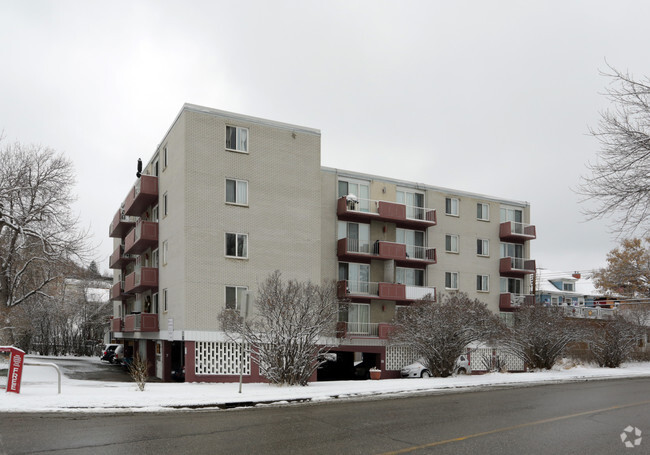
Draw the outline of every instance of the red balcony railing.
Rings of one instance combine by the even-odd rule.
[[[406,285],[398,283],[372,282],[350,281],[342,280],[337,282],[337,293],[339,298],[352,298],[356,300],[370,300],[374,299],[404,302],[408,302],[421,299],[429,295],[434,301],[436,297],[436,291],[434,287],[416,286]]]
[[[113,332],[121,332],[122,330],[122,319],[120,318],[112,318],[110,321],[110,330]]]
[[[428,227],[436,225],[437,220],[435,209],[429,209],[421,207],[414,207],[394,202],[370,200],[356,201],[350,200],[345,197],[340,197],[337,202],[337,215],[340,220],[368,222],[372,220],[388,221],[396,223],[397,227],[416,229],[425,229]]]
[[[523,304],[530,304],[534,303],[534,296],[530,295],[507,293],[500,294],[499,307],[501,311],[511,312],[516,310]]]
[[[116,249],[111,255],[109,261],[109,269],[115,269],[120,270],[124,268],[126,264],[127,264],[135,260],[134,256],[124,253],[124,245],[119,245]]]
[[[158,199],[158,177],[147,175],[142,175],[128,194],[125,201],[124,206],[125,214],[128,215],[140,216],[147,208],[149,206],[156,203]]]
[[[148,313],[141,313],[139,314],[135,314],[127,315],[124,319],[124,332],[159,332],[158,314]]]
[[[123,238],[125,234],[129,232],[130,228],[131,230],[135,224],[137,218],[132,216],[126,215],[124,209],[119,209],[113,219],[109,227],[109,237],[116,238]]]
[[[510,257],[500,258],[500,273],[502,276],[515,277],[522,277],[529,274],[535,273],[536,267],[535,260],[531,260],[522,258]]]
[[[515,242],[521,242],[534,239],[536,238],[536,229],[534,225],[530,225],[518,222],[508,221],[500,224],[500,239],[504,241]]]
[[[125,283],[124,281],[119,281],[112,286],[110,290],[110,300],[117,300],[122,301],[127,299],[133,295],[126,293],[124,289]]]
[[[362,262],[367,262],[371,259],[396,260],[399,266],[420,266],[432,264],[436,263],[436,252],[435,248],[430,248],[384,241],[377,241],[373,244],[361,242],[359,240],[350,238],[338,239],[337,246],[337,255],[340,260],[356,260]]]
[[[125,238],[125,254],[140,254],[149,248],[157,247],[158,243],[158,223],[151,221],[143,221],[139,220],[134,227]]]
[[[158,268],[148,267],[142,267],[137,269],[132,273],[126,276],[124,287],[125,292],[130,293],[140,293],[149,290],[158,289]]]

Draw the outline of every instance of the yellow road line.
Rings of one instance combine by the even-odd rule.
[[[382,453],[381,455],[395,455],[407,453],[423,449],[460,441],[513,430],[531,426],[564,420],[581,416],[642,405],[650,404],[650,400],[640,402],[615,406],[593,410],[562,416],[545,419],[492,430],[440,441],[409,447],[395,451]]]

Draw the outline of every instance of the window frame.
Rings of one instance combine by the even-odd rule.
[[[490,219],[490,208],[489,204],[485,203],[478,202],[477,205],[477,220],[482,221],[489,221]]]
[[[249,256],[248,233],[226,232],[224,238],[225,243],[224,246],[225,257],[229,258],[238,259],[248,259]],[[228,235],[235,235],[235,255],[228,255]],[[238,240],[240,236],[244,237],[245,241],[244,245],[245,255],[241,256],[237,254],[238,252],[238,247],[239,243]]]
[[[476,287],[477,292],[482,292],[486,293],[489,292],[489,275],[479,275],[481,274],[477,275],[477,289]]]
[[[459,272],[445,272],[445,289],[450,290],[458,290],[459,288]],[[453,279],[455,276],[455,287],[453,287]],[[449,281],[448,279],[449,276]],[[449,287],[448,285],[449,282]]]
[[[240,126],[232,125],[225,125],[225,150],[228,151],[247,154],[249,153],[250,145],[249,143],[250,139],[250,132],[249,128]],[[228,132],[229,128],[235,129],[235,147],[240,146],[240,131],[246,131],[245,150],[243,150],[236,148],[228,148]]]
[[[225,178],[225,202],[230,205],[247,206],[249,205],[248,200],[249,202],[249,190],[248,192],[249,183],[247,180],[232,178]],[[230,181],[235,182],[235,201],[228,201],[228,182]],[[239,187],[240,183],[246,184],[246,202],[238,202]]]
[[[459,198],[451,197],[446,197],[445,200],[445,215],[459,217]],[[455,211],[454,208],[454,204],[455,206]]]
[[[164,193],[163,194],[163,218],[167,217],[168,213],[168,193],[166,192]]]
[[[169,157],[168,153],[168,149],[166,143],[163,147],[163,172],[168,166],[168,157]]]
[[[164,240],[162,243],[161,250],[162,248],[161,262],[163,266],[167,265],[168,261],[168,240]]]
[[[477,256],[484,257],[489,257],[490,254],[489,249],[489,239],[477,238],[477,250],[476,252]]]
[[[164,288],[162,292],[163,294],[163,313],[169,312],[168,311],[168,289],[166,288]]]
[[[239,300],[239,294],[238,290],[242,290],[243,293],[242,296],[245,300],[245,293],[249,291],[248,286],[230,285],[224,285],[224,309],[234,310],[240,312],[241,312],[242,304]],[[228,288],[235,289],[235,308],[228,308]]]
[[[459,239],[459,235],[455,234],[446,234],[445,237],[445,252],[455,254],[459,254],[460,247],[459,246],[460,241]],[[452,241],[455,237],[456,243],[456,248],[454,251],[453,246],[453,241]],[[448,239],[450,239],[449,244],[449,250],[448,247]]]

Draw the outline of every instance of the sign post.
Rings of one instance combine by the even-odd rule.
[[[12,346],[0,346],[0,353],[9,353],[9,361],[8,376],[6,388],[6,392],[20,393],[20,389],[25,352]]]

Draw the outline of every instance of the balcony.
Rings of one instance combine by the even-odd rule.
[[[338,239],[337,248],[337,255],[340,260],[355,260],[359,262],[369,262],[370,259],[395,260],[398,266],[410,267],[420,267],[424,265],[435,264],[437,258],[435,248],[430,248],[384,241],[376,241],[372,247],[372,251],[369,243],[350,238]]]
[[[158,223],[151,221],[143,221],[139,220],[134,227],[125,238],[125,254],[140,254],[149,248],[157,247],[158,243]]]
[[[394,325],[387,323],[374,323],[348,322],[341,321],[337,323],[337,338],[345,338],[347,337],[362,338],[372,337],[382,339],[388,339],[391,334],[395,329]]]
[[[125,277],[124,291],[128,293],[141,293],[147,290],[154,290],[158,288],[158,268],[148,267],[142,267],[137,269],[132,273]]]
[[[158,177],[147,175],[142,175],[128,194],[124,204],[124,210],[126,215],[139,216],[145,211],[148,206],[155,204],[158,200]]]
[[[120,270],[124,268],[127,264],[135,260],[133,256],[128,254],[124,254],[124,245],[119,245],[116,249],[111,255],[109,261],[109,269],[115,269]]]
[[[341,280],[337,284],[337,294],[339,298],[352,298],[360,300],[374,300],[372,299],[398,301],[402,302],[418,300],[430,294],[435,300],[435,287],[413,286],[396,283],[374,282],[352,281]]]
[[[505,222],[500,224],[500,238],[502,241],[515,242],[523,242],[528,240],[532,240],[536,238],[536,230],[535,226],[513,221]]]
[[[337,202],[337,215],[340,220],[350,221],[369,222],[373,220],[386,221],[396,223],[397,227],[412,229],[425,229],[436,224],[436,210],[406,205],[393,202],[373,200],[350,200],[345,197],[340,197]]]
[[[526,275],[535,273],[536,267],[535,260],[530,260],[522,258],[510,257],[500,258],[500,273],[502,276],[513,277],[523,277]]]
[[[123,320],[120,318],[112,318],[110,321],[110,330],[113,332],[121,332],[123,327],[123,323],[122,325]]]
[[[130,294],[124,291],[125,281],[121,281],[116,283],[111,287],[110,294],[110,300],[116,300],[123,301],[133,296]]]
[[[119,209],[113,219],[109,227],[109,237],[114,238],[123,238],[125,234],[131,230],[135,224],[137,218],[135,217],[126,215],[123,209]]]
[[[128,315],[124,318],[124,325],[123,332],[159,332],[158,314],[148,313],[140,313]]]
[[[530,304],[534,303],[534,296],[532,295],[517,294],[511,293],[500,293],[499,307],[501,311],[511,312],[516,310],[523,304]]]

